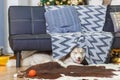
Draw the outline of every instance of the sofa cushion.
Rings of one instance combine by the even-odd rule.
[[[10,6],[9,11],[9,16],[8,14],[9,18],[9,26],[10,26],[9,30],[11,35],[27,34],[45,34],[46,32],[45,17],[44,15],[45,11],[44,7],[40,6],[39,7],[37,6],[31,6],[33,7],[27,6]]]
[[[48,25],[48,29],[52,34],[52,32],[59,33],[74,32],[80,31],[80,26],[82,25],[80,25],[78,17],[75,9],[73,8],[75,7],[70,6],[67,6],[53,10],[50,10],[46,11],[45,15],[46,21]]]
[[[52,50],[51,47],[51,39],[50,35],[46,34],[40,34],[34,35],[28,34],[24,34],[22,35],[14,35],[9,37],[11,48],[14,50],[18,50],[16,51],[24,50],[22,51],[27,50],[34,50],[47,51],[51,51]],[[48,46],[45,45],[46,43],[47,45]]]

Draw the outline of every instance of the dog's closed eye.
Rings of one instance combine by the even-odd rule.
[[[77,54],[77,52],[73,52],[71,53]]]
[[[79,52],[82,54],[84,54],[84,52]]]

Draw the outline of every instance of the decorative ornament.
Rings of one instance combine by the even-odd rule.
[[[58,1],[54,2],[57,4],[55,5],[60,5],[60,2]]]
[[[47,2],[46,5],[50,5],[50,2]]]
[[[78,5],[78,0],[71,0],[71,4],[76,5]]]
[[[67,4],[70,5],[72,3],[70,2],[72,1],[68,0]]]
[[[79,2],[83,2],[83,0],[78,0]]]
[[[61,0],[64,2],[66,2],[66,0]]]
[[[49,0],[51,2],[54,0]]]
[[[112,49],[111,56],[110,55],[112,63],[119,64],[120,64],[120,49]]]
[[[82,0],[40,0],[40,4],[39,5],[43,4],[42,5],[42,6],[45,5],[75,5],[84,4],[84,1]]]

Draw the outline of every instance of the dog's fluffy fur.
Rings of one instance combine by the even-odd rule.
[[[72,49],[70,53],[63,58],[59,60],[53,60],[51,55],[50,55],[43,53],[32,54],[32,55],[26,58],[21,60],[21,66],[30,66],[43,63],[55,61],[62,65],[63,67],[67,67],[69,65],[76,65],[80,64],[83,60],[85,56],[85,50],[82,48],[81,48],[76,47]],[[12,59],[8,61],[7,65],[8,67],[15,66],[16,66],[16,59]]]
[[[21,66],[30,66],[38,64],[40,64],[52,61],[52,57],[49,55],[45,53],[36,53],[26,58],[21,60]],[[16,66],[16,59],[12,59],[8,61],[7,66],[8,67]]]
[[[76,47],[72,49],[70,53],[61,59],[59,60],[55,60],[64,67],[66,67],[70,65],[80,65],[80,62],[81,64],[84,59],[85,55],[85,50],[82,48]]]

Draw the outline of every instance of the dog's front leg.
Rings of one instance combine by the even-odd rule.
[[[55,62],[56,62],[62,66],[62,67],[67,68],[67,65],[60,60],[55,60]]]

